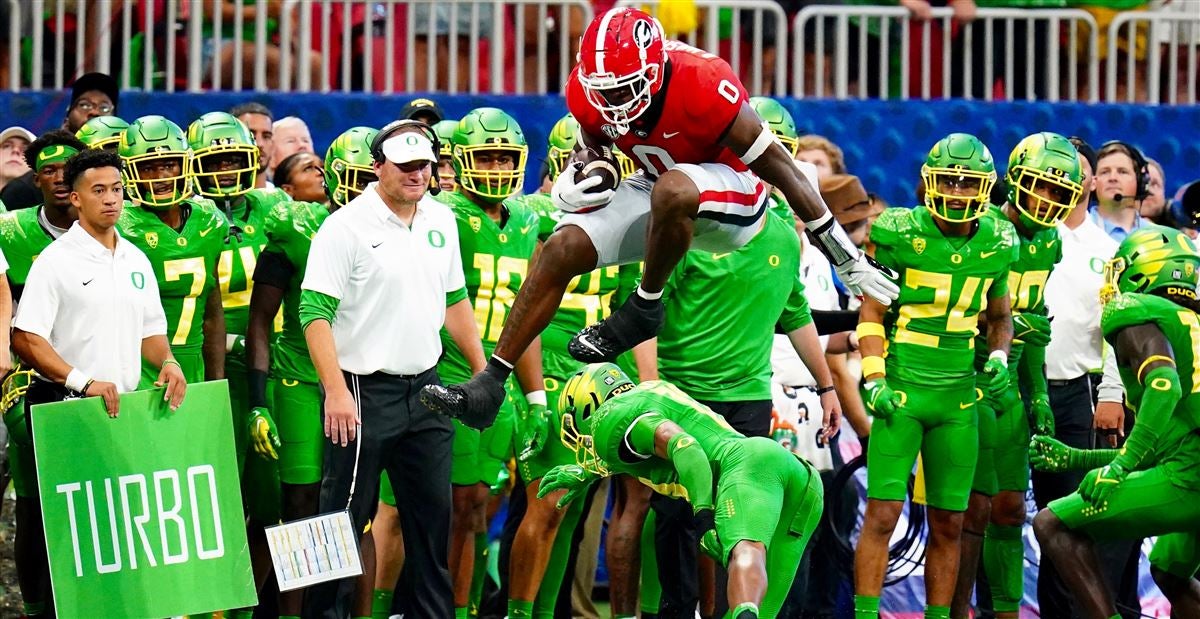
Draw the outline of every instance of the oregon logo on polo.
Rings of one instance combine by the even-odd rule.
[[[147,474],[138,473],[100,480],[57,484],[55,488],[59,499],[65,500],[72,541],[75,575],[80,578],[93,573],[104,574],[222,558],[225,554],[216,473],[211,464],[190,466],[185,470],[166,469]]]
[[[439,230],[430,230],[427,235],[428,241],[432,247],[439,248],[443,247],[445,244],[445,237]]]
[[[139,290],[144,289],[145,281],[145,276],[140,272],[131,272],[131,281],[134,286]]]

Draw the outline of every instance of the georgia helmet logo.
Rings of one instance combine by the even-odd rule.
[[[643,50],[647,49],[650,45],[653,39],[653,27],[649,21],[645,20],[640,20],[634,23],[632,34],[635,46]]]

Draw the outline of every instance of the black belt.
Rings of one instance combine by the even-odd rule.
[[[1053,379],[1047,380],[1047,384],[1049,387],[1060,388],[1071,386],[1086,381],[1090,381],[1093,373],[1086,373],[1071,379],[1065,379],[1061,380]]]

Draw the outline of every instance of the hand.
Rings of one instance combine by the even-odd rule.
[[[886,419],[890,417],[898,410],[904,406],[905,399],[903,394],[896,392],[889,387],[884,378],[877,378],[864,384],[867,396],[864,402],[877,418]]]
[[[326,393],[324,411],[325,416],[324,425],[324,434],[336,445],[343,447],[356,438],[358,427],[361,422],[357,416],[355,400],[347,388],[330,390]]]
[[[932,8],[930,4],[927,0],[900,0],[900,5],[909,10],[915,20],[922,21],[929,20],[932,16]]]
[[[960,23],[966,23],[974,20],[976,16],[976,5],[974,0],[950,0],[950,4],[954,12],[953,19]]]
[[[529,410],[522,421],[523,449],[518,456],[519,462],[525,462],[537,456],[545,447],[548,439],[550,420],[550,413],[545,405],[536,404],[530,406]]]
[[[601,176],[595,176],[587,178],[577,184],[574,177],[581,167],[580,162],[572,162],[558,176],[552,186],[550,194],[552,199],[557,207],[564,212],[570,213],[591,210],[595,209],[608,203],[615,194],[615,190],[609,189],[602,192],[594,193],[587,191],[605,182]]]
[[[1097,434],[1104,437],[1104,441],[1111,447],[1115,448],[1119,446],[1121,440],[1125,438],[1124,429],[1125,408],[1120,402],[1098,402],[1095,409],[1093,420],[1093,426]]]
[[[1032,438],[1030,445],[1030,463],[1032,467],[1042,472],[1057,473],[1071,471],[1072,448],[1054,438],[1044,435],[1037,435]]]
[[[861,252],[856,260],[849,260],[836,267],[838,277],[853,293],[868,296],[884,305],[888,305],[899,296],[899,288],[895,282],[898,276],[895,272],[879,263]]]
[[[997,402],[1001,401],[1005,391],[1009,388],[1010,377],[1006,361],[995,357],[988,359],[983,368],[984,374],[988,377],[988,381],[986,385],[987,395]]]
[[[568,491],[556,502],[557,509],[563,509],[586,490],[589,484],[596,479],[596,476],[577,465],[560,465],[553,468],[544,475],[540,482],[538,494],[539,499],[553,492],[560,490]]]
[[[702,534],[700,541],[700,546],[701,550],[719,564],[725,566],[725,558],[724,550],[715,529],[710,529]]]
[[[1033,430],[1034,434],[1039,435],[1054,436],[1055,432],[1055,423],[1054,414],[1049,402],[1048,394],[1036,394],[1031,397],[1030,409],[1033,422]]]
[[[186,380],[178,363],[172,360],[163,364],[158,379],[154,382],[154,386],[159,387],[166,385],[163,400],[169,403],[170,410],[176,411],[184,399],[186,388]]]
[[[494,496],[499,495],[504,493],[508,487],[511,480],[511,473],[508,466],[502,466],[495,481],[490,485],[489,490],[490,494]]]
[[[274,421],[267,408],[263,407],[254,407],[248,424],[250,436],[255,452],[262,457],[274,460],[279,460],[276,450],[282,446],[278,436],[278,431]]]
[[[823,413],[822,422],[822,431],[819,436],[820,443],[823,445],[828,445],[832,438],[839,432],[841,421],[843,415],[840,403],[835,390],[831,390],[819,395]]]
[[[1104,467],[1090,471],[1086,474],[1080,485],[1079,490],[1081,497],[1095,507],[1102,508],[1106,504],[1107,499],[1120,483],[1124,481],[1129,472],[1125,468],[1114,461],[1114,462]]]
[[[84,389],[84,395],[90,397],[102,397],[105,408],[110,418],[117,418],[119,410],[119,394],[114,383],[102,381],[94,381]]]
[[[1051,335],[1051,327],[1050,320],[1046,317],[1034,313],[1013,312],[1012,319],[1014,332],[1013,338],[1034,346],[1045,346],[1049,343]]]

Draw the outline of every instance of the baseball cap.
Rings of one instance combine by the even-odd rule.
[[[381,149],[387,160],[397,164],[402,164],[422,160],[436,163],[438,160],[433,148],[432,142],[424,134],[417,132],[405,132],[391,136],[382,143]]]
[[[1200,226],[1200,180],[1195,180],[1179,188],[1170,204],[1170,212],[1175,224],[1195,229]]]
[[[845,174],[833,174],[820,179],[819,186],[819,192],[839,224],[844,225],[856,222],[876,214],[882,210],[879,206],[872,206],[871,201],[859,178],[853,175]]]
[[[32,142],[37,138],[34,134],[25,128],[17,126],[12,126],[0,131],[0,144],[12,137],[20,137],[24,139],[28,142]]]
[[[119,91],[116,80],[108,74],[96,72],[80,75],[72,84],[72,94],[68,108],[73,107],[76,101],[85,93],[91,91],[99,91],[108,96],[115,109],[118,105]]]
[[[445,118],[445,114],[437,103],[430,99],[424,98],[419,98],[411,101],[402,108],[399,115],[399,119],[412,119],[419,114],[427,114],[435,117],[433,123],[439,122]]]

